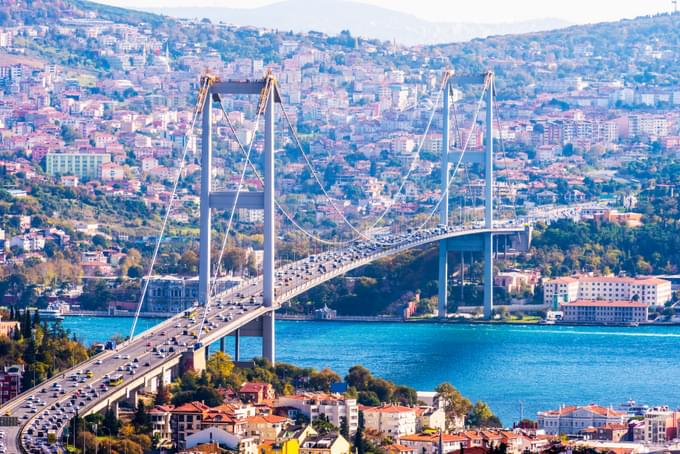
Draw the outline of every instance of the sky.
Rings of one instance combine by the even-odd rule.
[[[376,0],[354,0],[415,15],[423,19],[432,21],[485,23],[512,22],[535,19],[552,18],[562,19],[574,23],[586,23],[616,20],[644,15],[671,11],[673,7],[672,0],[484,0],[480,1],[470,0]],[[187,7],[187,0],[93,0],[100,3],[133,8],[150,8]],[[191,4],[198,7],[216,7],[251,8],[273,3],[279,0],[192,0]]]

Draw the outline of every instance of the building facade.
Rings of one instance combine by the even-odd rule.
[[[662,306],[672,299],[671,282],[662,279],[652,278],[637,279],[628,277],[598,277],[582,276],[580,277],[563,277],[550,280],[544,283],[544,304],[553,304],[566,303],[578,300],[634,301],[638,301],[650,306]]]
[[[342,424],[342,420],[346,419],[350,434],[354,434],[358,427],[358,407],[356,399],[348,398],[340,394],[316,393],[305,393],[296,395],[279,397],[276,402],[276,407],[286,407],[294,410],[306,416],[311,421],[318,419],[320,415],[324,415],[328,418],[329,422],[339,428]],[[290,417],[294,419],[295,415],[289,413]]]
[[[600,301],[579,300],[569,303],[565,303],[560,306],[563,313],[562,321],[573,323],[616,323],[632,324],[647,323],[649,308],[645,303],[632,301]]]
[[[398,405],[384,405],[379,407],[367,407],[363,409],[366,428],[382,433],[388,436],[397,437],[416,433],[416,410],[415,408]]]
[[[72,175],[79,177],[96,178],[101,175],[101,168],[102,164],[111,162],[111,158],[109,154],[101,153],[47,153],[45,160],[45,170],[47,174],[51,176]]]
[[[553,410],[538,412],[538,428],[543,430],[550,435],[579,435],[583,430],[591,427],[596,428],[606,426],[612,424],[623,424],[626,419],[626,414],[615,410],[597,405],[588,405],[586,406],[566,406],[557,410]]]

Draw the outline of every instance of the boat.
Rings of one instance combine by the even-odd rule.
[[[624,412],[631,416],[635,417],[644,416],[647,411],[649,410],[649,406],[644,404],[638,404],[635,400],[631,399],[624,403],[619,406],[619,410]]]
[[[38,312],[41,320],[64,320],[64,313],[68,311],[69,308],[67,304],[62,302],[55,302],[53,303],[49,303],[47,309],[39,309]]]

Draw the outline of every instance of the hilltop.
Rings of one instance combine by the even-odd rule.
[[[473,23],[441,21],[437,22],[426,21],[415,16],[363,3],[341,0],[316,0],[312,2],[301,0],[288,0],[256,8],[188,7],[178,8],[156,7],[148,10],[154,12],[182,18],[206,18],[240,26],[251,26],[297,32],[317,31],[332,35],[348,29],[352,34],[365,38],[392,41],[406,45],[412,45],[467,41],[471,39],[493,35],[516,33],[522,33],[566,27],[570,23],[556,19],[541,19],[509,23]]]

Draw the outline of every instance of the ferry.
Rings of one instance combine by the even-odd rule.
[[[68,312],[69,307],[66,303],[58,302],[50,303],[46,309],[39,309],[38,312],[41,320],[64,320],[64,313]]]
[[[619,406],[619,410],[624,412],[631,416],[635,417],[644,416],[647,411],[649,410],[649,406],[644,404],[640,404],[631,399],[624,403]]]

